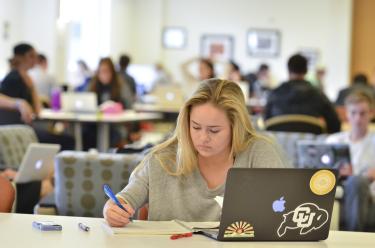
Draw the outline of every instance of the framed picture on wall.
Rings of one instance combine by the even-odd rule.
[[[281,42],[281,36],[279,31],[275,29],[249,29],[246,42],[247,46],[248,54],[255,57],[275,57],[279,56],[280,52]]]
[[[180,27],[166,27],[163,29],[162,36],[162,43],[164,48],[169,49],[182,49],[186,47],[187,43],[187,32],[184,28]]]
[[[228,61],[233,58],[234,46],[234,40],[232,36],[228,35],[213,34],[211,35],[203,35],[201,38],[201,56],[205,58],[209,58],[218,61]]]

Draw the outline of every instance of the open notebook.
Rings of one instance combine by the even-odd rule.
[[[166,221],[145,221],[135,220],[127,225],[126,227],[119,228],[115,227],[111,227],[105,222],[103,222],[103,226],[106,231],[112,234],[119,234],[142,235],[164,235],[181,234],[189,232],[198,232],[205,229],[218,229],[220,224],[219,222],[186,222],[178,220]]]

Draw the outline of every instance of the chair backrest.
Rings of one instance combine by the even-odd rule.
[[[0,175],[0,212],[11,212],[12,207],[15,197],[15,191],[12,185],[8,179]]]
[[[64,151],[56,156],[55,171],[55,198],[58,215],[97,217],[102,217],[102,210],[107,198],[102,189],[103,184],[108,184],[114,192],[119,192],[127,185],[130,174],[142,158],[137,154],[103,154],[82,152]]]
[[[38,142],[38,140],[34,130],[30,126],[24,125],[5,125],[0,127],[0,168],[10,168],[17,169],[22,161],[22,159],[26,151],[29,144],[32,143]]]
[[[276,116],[266,120],[265,123],[266,130],[273,131],[296,132],[304,132],[308,133],[319,134],[326,133],[326,125],[324,121],[316,117],[305,115],[292,114],[290,115],[284,115]]]
[[[283,149],[288,159],[291,163],[292,165],[297,167],[298,161],[298,149],[297,145],[299,140],[315,140],[324,141],[327,136],[326,134],[316,135],[311,133],[289,132],[284,132],[266,131],[265,134],[269,136],[275,140],[275,142],[279,144],[282,149]]]

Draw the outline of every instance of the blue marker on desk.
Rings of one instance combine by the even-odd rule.
[[[122,205],[114,194],[112,190],[108,184],[104,184],[103,187],[104,193],[118,206],[126,212],[129,213]],[[129,219],[132,223],[132,218],[130,217],[129,218]]]

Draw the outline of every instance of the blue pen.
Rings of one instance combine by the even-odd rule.
[[[122,205],[114,194],[112,190],[108,184],[104,184],[103,187],[104,193],[118,206],[126,212],[129,213]],[[130,217],[129,218],[129,219],[132,223],[132,218]]]

